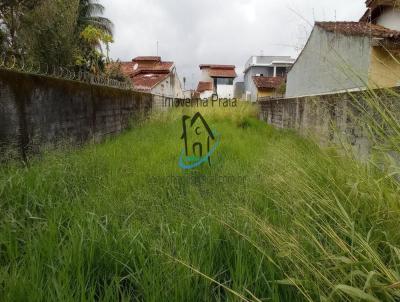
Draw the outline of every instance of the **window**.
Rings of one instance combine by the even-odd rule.
[[[267,70],[266,75],[266,76],[271,77],[274,75],[274,67],[267,67],[266,72]]]
[[[277,67],[277,70],[276,75],[281,77],[285,77],[287,73],[287,68],[285,67]]]
[[[233,78],[217,78],[217,85],[233,85]]]

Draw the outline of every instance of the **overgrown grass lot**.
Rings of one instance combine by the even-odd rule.
[[[332,148],[322,148],[290,131],[276,130],[258,120],[253,107],[240,106],[228,109],[201,110],[209,125],[222,135],[221,145],[211,159],[213,165],[206,164],[192,171],[183,171],[177,164],[182,147],[182,111],[157,115],[119,136],[101,144],[46,154],[31,161],[28,168],[13,162],[0,167],[0,301],[400,301],[400,215],[399,186],[392,168],[390,173],[369,162],[362,163]]]

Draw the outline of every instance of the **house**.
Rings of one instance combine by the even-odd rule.
[[[210,98],[214,93],[213,83],[210,81],[211,82],[206,82],[200,81],[198,84],[196,91],[199,95],[200,98],[203,99]]]
[[[399,62],[400,46],[400,15],[395,5],[395,1],[374,1],[370,0],[366,2],[368,10],[359,22],[316,22],[306,45],[288,75],[287,82],[286,96],[291,97],[320,94],[362,89],[368,87],[374,88],[383,87],[392,87],[400,85],[400,66]]]
[[[254,76],[253,75],[252,80],[256,89],[256,94],[255,96],[257,101],[260,97],[283,97],[284,95],[284,89],[282,88],[285,83],[285,78],[280,76],[271,77],[261,76]]]
[[[288,71],[294,62],[294,60],[289,56],[251,56],[246,63],[244,73],[244,89],[245,93],[243,97],[245,100],[254,102],[257,101],[258,96],[271,96],[276,94],[276,88],[285,82],[283,80],[286,76]],[[261,77],[260,79],[256,79],[256,77]]]
[[[199,83],[197,88],[197,92],[200,93],[200,98],[210,98],[213,94],[217,94],[219,98],[223,98],[232,99],[234,96],[234,88],[233,81],[237,76],[234,65],[221,65],[203,64],[199,66],[201,71],[201,79]]]
[[[366,22],[370,22],[373,24],[378,24],[384,27],[395,30],[400,30],[400,7],[398,1],[394,0],[370,0],[366,1],[367,9],[365,13],[359,21]]]
[[[122,62],[121,65],[122,72],[131,79],[134,89],[138,91],[145,92],[166,97],[175,98],[183,98],[184,94],[180,80],[178,76],[174,62],[161,61],[161,57],[155,56],[140,56],[135,58],[130,62]]]

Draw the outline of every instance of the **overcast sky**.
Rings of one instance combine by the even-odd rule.
[[[126,61],[140,55],[157,55],[157,40],[159,44],[159,54],[163,60],[175,61],[181,81],[185,76],[187,80],[186,88],[196,87],[200,72],[198,64],[236,64],[238,74],[242,75],[243,67],[247,59],[252,55],[292,55],[295,59],[305,42],[310,32],[314,21],[358,21],[365,11],[365,0],[359,0],[100,0],[106,8],[105,16],[111,19],[115,26],[114,38],[115,42],[111,48],[111,58]]]

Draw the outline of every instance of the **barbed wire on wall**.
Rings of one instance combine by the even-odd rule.
[[[112,79],[104,74],[93,74],[88,72],[71,70],[67,68],[63,67],[50,66],[47,64],[35,64],[27,63],[22,59],[18,59],[14,56],[8,57],[0,56],[0,69],[3,69],[21,72],[31,74],[47,76],[55,78],[82,82],[91,84],[104,86],[128,90],[134,90],[132,83],[128,82],[124,82]]]

